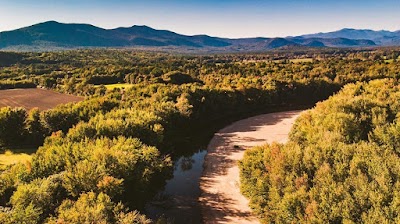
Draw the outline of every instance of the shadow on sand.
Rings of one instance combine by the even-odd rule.
[[[266,114],[253,117],[238,121],[222,129],[214,135],[208,146],[208,153],[205,160],[203,173],[200,184],[202,192],[199,199],[201,206],[202,215],[204,223],[258,223],[257,219],[251,212],[247,204],[242,202],[239,197],[242,197],[239,190],[239,172],[237,167],[237,163],[241,158],[245,149],[257,145],[261,145],[267,142],[267,138],[263,137],[263,132],[262,128],[276,128],[285,127],[283,131],[272,133],[276,136],[287,136],[294,119],[301,111],[291,111],[285,112]],[[256,135],[248,132],[256,132],[258,137],[251,137]]]

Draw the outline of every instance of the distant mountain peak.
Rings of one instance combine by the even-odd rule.
[[[33,27],[37,27],[52,26],[59,26],[63,25],[63,24],[56,21],[46,21],[44,22],[38,23],[30,26],[21,28],[21,29]]]
[[[49,20],[51,21],[46,21],[38,24],[62,24],[60,22],[53,20]]]
[[[338,30],[339,31],[356,31],[356,29],[354,28],[345,28]],[[361,31],[362,30],[367,30],[365,29],[357,29]],[[332,31],[335,32],[337,31]]]
[[[345,38],[355,40],[362,40],[366,41],[369,40],[379,45],[400,45],[400,32],[393,32],[386,30],[381,30],[377,31],[369,29],[361,29],[347,28],[343,28],[343,29],[331,32],[302,35],[301,37],[306,38]]]
[[[137,28],[150,29],[154,30],[155,29],[146,25],[133,25],[132,28]]]
[[[129,27],[122,27],[111,29],[104,29],[88,24],[62,23],[55,21],[47,21],[12,31],[0,32],[0,49],[24,49],[24,47],[34,48],[47,50],[49,49],[89,47],[144,47],[174,49],[193,49],[197,51],[258,51],[289,47],[354,47],[375,46],[376,43],[381,44],[396,43],[400,46],[400,32],[362,30],[358,30],[351,28],[345,28],[341,30],[327,33],[310,34],[297,37],[257,38],[244,38],[234,39],[213,37],[204,34],[200,35],[183,35],[167,30],[160,30],[144,25],[136,25]]]

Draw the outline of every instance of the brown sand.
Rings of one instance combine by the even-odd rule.
[[[205,158],[203,175],[200,180],[201,195],[199,199],[204,223],[238,223],[242,224],[249,223],[259,223],[257,217],[253,215],[248,205],[248,200],[240,193],[239,184],[239,170],[237,163],[244,156],[244,149],[263,144],[275,142],[283,143],[287,141],[289,132],[295,120],[302,111],[290,111],[286,112],[272,113],[253,117],[236,122],[216,133],[208,146],[208,153]]]

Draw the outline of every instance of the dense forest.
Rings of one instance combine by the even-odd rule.
[[[39,147],[31,161],[8,166],[0,173],[0,223],[145,223],[150,221],[138,212],[155,191],[162,186],[171,173],[174,153],[194,133],[222,120],[228,121],[238,116],[313,104],[330,96],[348,84],[337,96],[318,106],[315,111],[302,116],[292,133],[292,146],[273,146],[277,157],[284,153],[293,159],[293,149],[300,160],[265,160],[270,146],[250,151],[242,164],[242,170],[247,180],[243,191],[251,198],[254,207],[264,220],[305,220],[305,209],[317,220],[341,221],[334,215],[349,211],[348,220],[362,220],[367,209],[378,205],[367,200],[358,207],[323,213],[318,200],[310,193],[318,172],[331,172],[336,145],[348,156],[368,150],[367,156],[377,155],[376,162],[394,166],[396,156],[391,163],[381,158],[380,150],[390,156],[395,156],[396,140],[390,133],[396,132],[397,97],[397,81],[400,76],[399,50],[385,48],[376,50],[327,50],[303,52],[273,52],[266,54],[194,55],[178,55],[121,50],[83,50],[42,53],[0,53],[0,89],[39,87],[87,97],[82,102],[63,105],[44,111],[8,107],[0,108],[0,147]],[[376,179],[373,186],[378,190],[379,181],[394,183],[397,178],[387,171],[390,177],[371,174],[364,179],[355,178],[354,181],[365,181],[366,191],[369,183]],[[385,214],[388,220],[397,218],[395,195],[385,195]],[[359,174],[367,170],[356,171],[327,181],[338,184]],[[269,162],[280,172],[273,175],[281,185],[270,180],[264,165]],[[308,147],[310,151],[309,159],[315,161],[299,162]],[[350,185],[346,181],[340,193],[346,194]],[[109,88],[111,84],[127,84],[125,88]],[[394,190],[397,185],[385,185],[386,193]],[[351,83],[378,80],[368,85]],[[269,197],[269,189],[282,190]],[[375,210],[364,217],[380,216]],[[265,180],[264,184],[254,183],[257,179]],[[365,163],[363,169],[369,169],[370,164]],[[281,200],[287,193],[289,200]],[[295,183],[299,183],[300,194]],[[325,206],[332,202],[327,199]],[[325,111],[320,116],[318,110]],[[288,203],[279,207],[278,203]],[[321,187],[337,187],[329,185]]]
[[[296,122],[290,134],[290,141],[285,145],[275,144],[258,147],[247,151],[245,157],[240,165],[241,170],[242,192],[250,198],[252,208],[261,218],[264,223],[400,223],[400,159],[399,155],[400,129],[400,85],[397,79],[383,79],[364,83],[348,84],[336,95],[317,105],[314,109],[304,112]]]

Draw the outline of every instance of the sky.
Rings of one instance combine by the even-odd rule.
[[[146,0],[31,0],[0,0],[0,31],[11,30],[51,20],[66,23],[86,23],[105,28],[128,27],[135,25],[146,25],[158,29],[165,29],[186,35],[205,34],[213,36],[234,38],[245,37],[281,37],[320,32],[327,32],[347,28],[356,28],[380,30],[400,30],[400,0],[274,0]]]

